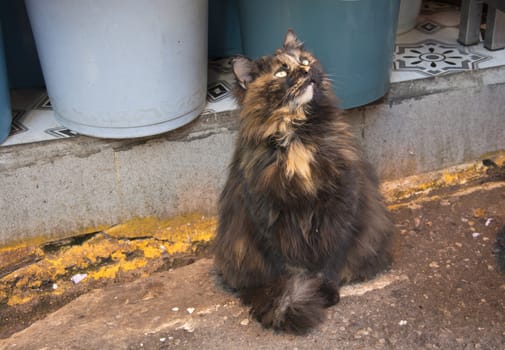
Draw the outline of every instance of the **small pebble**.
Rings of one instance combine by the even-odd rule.
[[[362,329],[360,330],[355,334],[358,335],[365,335],[365,336],[369,335],[370,331],[371,330],[366,329]]]
[[[177,307],[173,307],[171,310],[175,312],[179,311],[179,308]]]
[[[480,233],[478,232],[473,232],[472,235],[473,238],[476,238],[480,236]]]
[[[486,228],[487,227],[492,223],[493,219],[492,218],[488,218],[485,223]]]
[[[87,274],[76,274],[71,277],[71,281],[75,284],[77,284],[79,283],[87,277]]]
[[[422,207],[421,205],[414,203],[412,203],[412,202],[408,204],[408,208],[411,208],[409,209],[414,210],[421,209]]]
[[[166,338],[160,338],[160,342],[165,342],[166,340]]]
[[[54,290],[56,290],[58,287],[59,286],[55,283],[53,283],[52,288]]]
[[[195,308],[191,307],[190,307],[186,309],[189,314],[192,314],[195,310]]]
[[[400,326],[404,326],[407,325],[407,321],[405,320],[401,320],[399,323]]]
[[[485,215],[485,211],[481,208],[477,208],[473,210],[473,216],[477,218],[480,218],[484,216]]]
[[[439,268],[439,266],[437,262],[431,262],[429,265],[429,267],[434,268]]]
[[[459,242],[456,242],[455,245],[460,248],[464,245],[463,244]]]
[[[247,326],[249,323],[249,319],[242,319],[244,320],[240,321],[240,325],[245,326]]]
[[[194,332],[195,328],[195,327],[193,323],[194,322],[188,321],[181,326],[175,329],[178,329],[176,330],[182,329],[187,332],[191,333]]]

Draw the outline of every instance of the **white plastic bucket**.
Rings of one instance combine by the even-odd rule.
[[[399,14],[397,30],[397,34],[402,34],[409,31],[415,27],[416,25],[417,18],[421,10],[422,0],[401,0]]]
[[[61,0],[25,0],[48,92],[57,120],[65,126],[82,134],[99,137],[114,138],[138,137],[162,133],[184,125],[197,117],[205,106],[207,75],[207,0],[81,0],[77,1]]]

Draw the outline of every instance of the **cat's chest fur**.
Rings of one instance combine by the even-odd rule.
[[[290,111],[286,109],[278,111],[269,118],[269,122],[254,128],[247,128],[252,132],[244,138],[253,142],[242,155],[241,167],[245,170],[246,178],[261,185],[263,190],[276,190],[280,188],[289,189],[299,188],[303,194],[313,195],[317,192],[316,179],[313,171],[316,160],[317,145],[306,141],[304,135],[308,132],[307,117],[303,111]],[[254,177],[247,176],[254,172]],[[300,131],[305,127],[304,134]]]

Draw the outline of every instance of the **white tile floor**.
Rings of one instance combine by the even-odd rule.
[[[459,32],[460,14],[458,7],[433,1],[429,1],[424,4],[415,28],[408,32],[397,36],[395,53],[391,78],[391,82],[397,82],[418,79],[461,71],[486,68],[496,66],[505,65],[505,50],[489,51],[483,47],[483,42],[473,46],[462,46],[457,40]]]
[[[466,47],[457,42],[460,13],[457,7],[434,1],[428,1],[423,6],[422,12],[417,21],[417,25],[413,30],[398,36],[391,76],[391,82],[398,82],[448,74],[459,71],[479,69],[495,66],[505,65],[505,50],[495,51],[489,51],[484,48],[482,43],[474,46]],[[2,145],[3,146],[47,140],[58,138],[75,136],[76,133],[58,124],[54,118],[46,93],[42,90],[14,91],[12,107],[13,111],[13,124],[12,133]],[[230,59],[209,62],[209,67],[207,105],[203,113],[212,113],[236,109],[237,107],[231,95],[231,87],[233,83],[233,77],[231,71]]]

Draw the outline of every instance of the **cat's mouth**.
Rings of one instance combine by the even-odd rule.
[[[310,79],[299,89],[299,93],[297,95],[293,100],[294,103],[296,107],[298,107],[306,104],[313,100],[316,83],[314,80]]]

